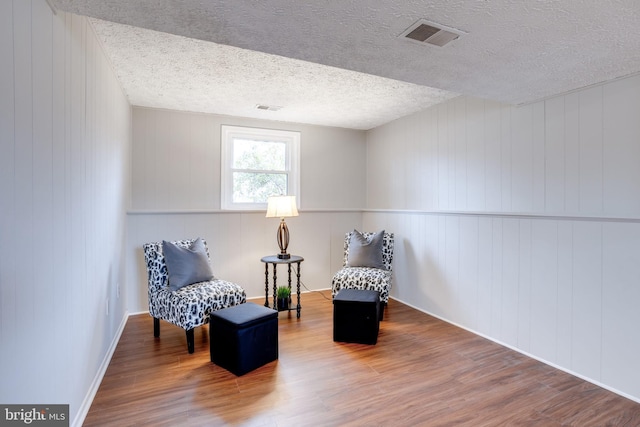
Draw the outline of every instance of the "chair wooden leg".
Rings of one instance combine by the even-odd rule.
[[[382,321],[384,317],[384,312],[387,305],[387,303],[381,302],[380,307],[379,317],[379,321]]]
[[[187,343],[189,355],[190,354],[194,353],[194,329],[192,328],[193,329],[186,330]]]
[[[154,324],[154,337],[159,337],[160,333],[160,322],[158,318],[154,318],[153,320]]]

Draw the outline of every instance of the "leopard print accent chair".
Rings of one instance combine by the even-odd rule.
[[[344,248],[343,268],[334,275],[332,281],[332,294],[333,298],[342,289],[351,289],[374,290],[379,291],[381,304],[380,321],[383,318],[384,308],[388,303],[389,295],[392,285],[392,265],[394,246],[394,234],[385,232],[383,239],[383,262],[386,269],[380,269],[368,267],[347,267],[347,263],[349,252],[349,243],[353,231],[345,234]],[[369,242],[375,233],[369,232],[363,232],[362,234]]]
[[[194,348],[194,328],[209,322],[209,315],[212,311],[244,303],[246,302],[246,294],[244,289],[237,284],[215,278],[209,281],[192,284],[173,291],[169,288],[167,268],[162,250],[162,242],[146,243],[143,246],[148,275],[148,290],[149,312],[154,319],[154,336],[159,337],[159,319],[170,322],[186,330],[188,351],[193,354]],[[195,239],[171,242],[184,248],[189,248]],[[209,257],[208,247],[204,241],[208,259]]]

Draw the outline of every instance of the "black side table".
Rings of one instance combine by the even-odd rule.
[[[288,286],[291,290],[291,265],[295,263],[297,266],[296,277],[297,275],[297,307],[296,305],[297,318],[299,318],[301,310],[300,299],[300,265],[304,258],[299,256],[292,255],[287,259],[282,259],[274,255],[262,257],[261,262],[265,263],[265,307],[269,307],[268,295],[269,291],[269,264],[273,264],[273,308],[277,311],[277,300],[276,296],[277,284],[277,277],[276,268],[278,264],[287,264],[288,268]]]

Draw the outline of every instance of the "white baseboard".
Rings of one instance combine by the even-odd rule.
[[[121,322],[100,366],[85,397],[75,418],[71,424],[71,426],[78,427],[82,426],[97,392],[108,367],[127,322],[129,316],[128,312],[125,312]]]
[[[133,312],[129,313],[129,316],[132,316],[142,314],[149,314],[149,310],[145,310],[143,311]]]
[[[394,297],[389,297],[417,310],[427,314],[445,322],[465,330],[505,347],[557,369],[607,390],[633,401],[640,403],[640,398],[628,394],[595,380],[575,372],[522,350],[500,341],[492,337],[453,322],[447,319],[416,306]]]

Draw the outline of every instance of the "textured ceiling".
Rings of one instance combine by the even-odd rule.
[[[118,75],[132,104],[257,117],[243,112],[241,101],[252,105],[263,103],[284,106],[279,112],[265,112],[275,119],[367,129],[441,101],[458,93],[514,104],[526,103],[597,83],[640,72],[640,3],[636,0],[417,0],[403,1],[331,0],[313,3],[290,0],[241,1],[233,0],[50,0],[61,10],[161,32],[153,32],[95,21],[95,27],[115,65]],[[464,31],[466,35],[442,48],[409,42],[398,37],[409,26],[421,18]],[[226,95],[215,98],[215,91]]]
[[[111,60],[131,104],[141,106],[200,112],[360,129],[369,129],[451,98],[454,94],[423,86],[283,57],[129,26],[91,19],[92,24]],[[256,109],[256,104],[283,107],[277,111]]]

